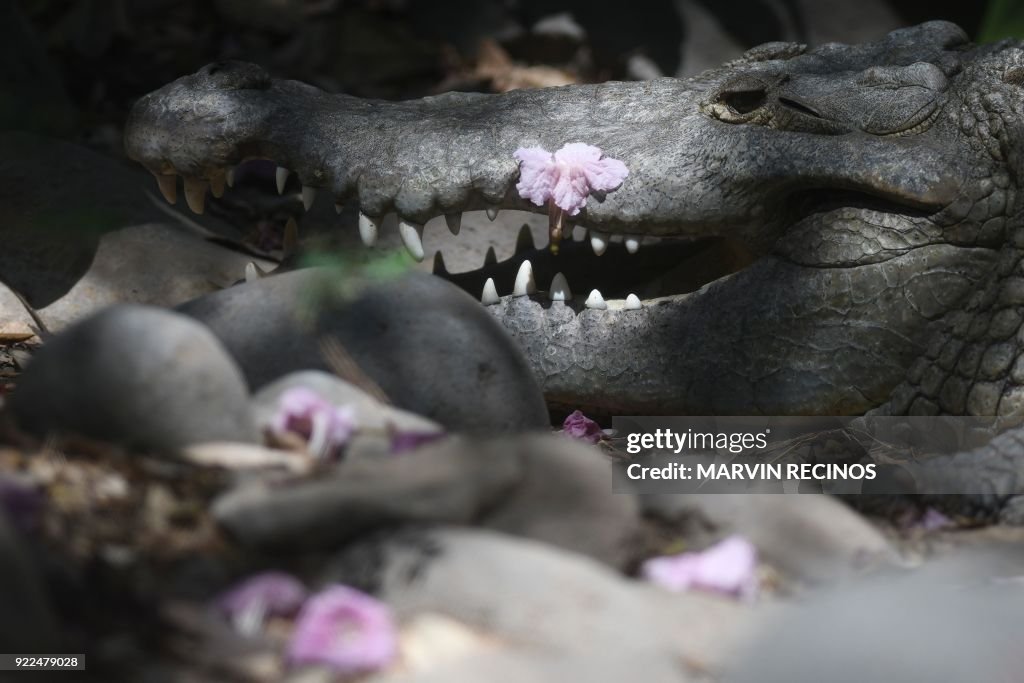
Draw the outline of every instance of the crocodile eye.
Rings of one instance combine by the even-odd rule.
[[[767,95],[764,89],[755,89],[751,90],[744,90],[728,91],[720,93],[718,101],[725,105],[736,114],[743,115],[749,114],[765,105]]]

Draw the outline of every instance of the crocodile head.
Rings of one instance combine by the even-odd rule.
[[[693,79],[574,86],[491,95],[453,93],[407,102],[370,101],[324,93],[306,84],[271,79],[259,66],[235,63],[212,64],[139,100],[125,132],[127,153],[155,173],[168,194],[180,173],[192,208],[200,208],[208,182],[218,195],[229,169],[249,158],[268,158],[297,174],[304,186],[331,194],[337,203],[358,203],[362,236],[371,241],[382,216],[395,211],[409,251],[422,258],[421,229],[426,220],[444,213],[457,232],[459,211],[497,208],[545,211],[518,197],[516,148],[586,142],[625,162],[631,173],[618,190],[592,198],[576,219],[594,243],[565,243],[560,255],[532,254],[533,274],[542,291],[557,271],[565,274],[578,297],[555,303],[544,293],[510,296],[524,252],[511,263],[487,263],[482,271],[451,277],[479,296],[488,276],[505,295],[489,308],[521,343],[551,403],[611,413],[847,414],[864,412],[886,402],[918,359],[939,357],[944,340],[983,310],[996,317],[991,301],[1017,264],[1014,216],[1024,52],[1009,44],[975,48],[953,24],[932,21],[859,46],[770,43]],[[632,291],[645,295],[638,309],[620,300]],[[601,290],[605,304],[584,303],[591,289]],[[963,409],[970,386],[946,410]],[[625,236],[599,256],[611,234]]]

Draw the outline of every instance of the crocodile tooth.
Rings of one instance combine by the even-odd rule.
[[[301,192],[301,199],[305,210],[309,210],[312,206],[316,195],[316,188],[303,185]]]
[[[525,296],[536,292],[536,288],[532,266],[529,260],[524,260],[521,265],[517,273],[513,290],[513,296],[518,297]]]
[[[495,207],[488,207],[485,211],[487,216],[489,220],[493,222],[497,217],[499,213],[499,208]]]
[[[553,301],[570,301],[573,297],[566,278],[560,271],[554,277],[550,286],[549,293],[549,298]]]
[[[593,289],[585,302],[586,307],[592,309],[603,310],[607,310],[607,304],[598,289]]]
[[[279,195],[283,194],[290,171],[286,168],[278,166],[275,174],[277,190]]]
[[[198,178],[190,178],[186,177],[184,180],[184,186],[187,205],[195,214],[203,214],[205,206],[205,196],[207,188],[207,182]]]
[[[159,175],[155,174],[159,190],[166,201],[172,205],[176,203],[177,193],[177,175]]]
[[[218,198],[223,197],[225,190],[225,175],[222,173],[215,173],[209,180],[210,191],[213,197]]]
[[[491,265],[497,264],[497,258],[496,253],[493,246],[489,246],[484,259],[483,266],[485,267]]]
[[[515,253],[519,253],[528,250],[534,250],[535,246],[531,230],[527,224],[523,224],[517,236],[515,247]]]
[[[250,261],[246,265],[244,271],[245,280],[247,283],[256,281],[266,276],[267,273],[258,267],[255,262]]]
[[[362,212],[359,212],[358,227],[361,239],[365,246],[370,247],[376,243],[379,231],[380,219],[375,218],[368,216]]]
[[[225,181],[228,187],[230,188],[234,186],[235,174],[236,167],[232,166],[226,169],[225,176]]]
[[[398,222],[399,233],[403,243],[410,254],[418,263],[424,259],[424,251],[422,243],[422,235],[423,225],[400,218]]]
[[[640,237],[638,236],[627,235],[624,239],[624,243],[628,253],[633,254],[637,253],[639,249],[640,245]]]
[[[597,231],[592,230],[590,233],[590,243],[595,254],[599,256],[606,252],[609,240],[607,234]]]
[[[496,290],[496,287],[493,278],[488,278],[485,283],[481,298],[482,305],[493,305],[499,303],[500,299]]]
[[[337,203],[334,203],[334,207],[337,214],[341,214],[343,210],[343,204],[339,203],[335,202]]]
[[[455,213],[449,213],[445,214],[445,220],[449,230],[452,235],[458,235],[461,228],[462,215],[460,211]]]
[[[296,221],[293,217],[289,217],[286,223],[282,243],[282,251],[285,256],[291,255],[296,252],[298,245],[298,226]]]
[[[444,260],[442,252],[440,250],[435,253],[433,262],[432,273],[436,275],[439,274],[447,274],[448,272]]]
[[[640,310],[643,306],[641,300],[634,293],[630,293],[625,300],[625,304],[624,308],[627,310]]]

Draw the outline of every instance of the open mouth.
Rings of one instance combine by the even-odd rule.
[[[624,240],[601,238],[600,255],[595,252],[590,237],[563,241],[557,256],[545,247],[534,248],[528,229],[524,225],[514,256],[504,261],[486,263],[478,270],[455,274],[448,273],[435,263],[434,274],[450,281],[489,304],[498,302],[492,297],[517,296],[535,294],[550,301],[562,301],[575,308],[616,309],[638,308],[656,298],[690,293],[711,282],[747,267],[757,258],[745,244],[733,238],[715,237],[693,239],[647,238],[641,248],[635,249]]]
[[[544,245],[536,246],[527,225],[522,226],[513,256],[499,263],[491,252],[480,269],[459,273],[448,273],[442,260],[436,259],[433,272],[481,299],[484,304],[496,304],[502,297],[534,295],[538,301],[561,301],[578,311],[585,308],[619,310],[639,309],[657,299],[689,294],[711,283],[745,269],[771,250],[771,244],[784,230],[767,224],[754,239],[717,235],[705,237],[683,236],[678,238],[594,233],[577,227],[573,239],[564,239],[556,255]],[[914,219],[931,215],[933,210],[906,205],[889,198],[852,190],[831,188],[795,191],[778,206],[776,212],[784,218],[776,226],[825,225],[841,216],[845,221],[855,216],[874,222],[886,221],[893,225],[910,224]]]

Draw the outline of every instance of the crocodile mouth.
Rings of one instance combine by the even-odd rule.
[[[875,224],[886,222],[892,229],[913,227],[915,222],[933,215],[933,210],[910,206],[888,197],[855,191],[831,188],[796,191],[782,201],[775,211],[781,217],[772,224],[765,222],[757,233],[740,236],[726,234],[729,230],[719,225],[708,229],[708,237],[683,236],[677,237],[645,236],[641,225],[630,234],[596,233],[577,227],[571,239],[562,240],[556,255],[546,246],[535,247],[529,226],[522,225],[514,255],[500,263],[490,251],[479,269],[458,273],[448,272],[439,251],[435,257],[433,273],[459,286],[488,306],[505,297],[531,296],[542,303],[560,301],[575,309],[626,310],[642,308],[661,299],[683,297],[745,269],[767,254],[781,255],[773,250],[773,243],[791,227],[812,225],[817,229],[841,218],[848,226],[853,219]],[[853,264],[835,261],[803,264],[815,267],[846,267]],[[893,250],[869,261],[875,263],[902,255],[906,250]]]
[[[536,248],[525,225],[513,256],[502,262],[486,257],[481,269],[460,273],[447,273],[442,261],[435,262],[434,272],[480,299],[486,305],[496,304],[504,297],[530,296],[542,303],[559,301],[576,310],[638,310],[662,300],[694,295],[703,288],[747,268],[770,253],[801,265],[821,267],[858,265],[799,258],[775,251],[776,242],[791,229],[803,226],[825,227],[841,217],[847,226],[863,217],[863,222],[909,228],[913,222],[940,212],[943,193],[907,193],[901,185],[881,182],[876,186],[861,179],[847,187],[794,187],[758,206],[758,219],[741,224],[719,223],[653,227],[640,222],[611,233],[576,226],[572,239],[566,230],[556,255],[549,247]],[[228,166],[206,172],[202,178],[183,174],[185,202],[196,214],[204,211],[207,191],[217,199],[233,184],[238,167]],[[243,163],[273,164],[278,194],[294,189],[308,211],[322,188],[304,184],[298,174],[265,157],[248,157]],[[423,223],[398,215],[398,233],[407,251],[417,262],[424,259]],[[179,170],[167,164],[146,164],[156,177],[158,188],[168,202],[176,203]],[[357,228],[366,247],[377,243],[384,216],[371,216],[360,209]],[[444,214],[448,229],[456,236],[460,231],[462,212]],[[898,250],[885,253],[869,262],[885,260],[901,254]],[[518,202],[508,200],[510,189],[502,208],[521,209]],[[499,209],[497,203],[486,208],[493,221]]]
[[[493,261],[490,256],[481,269],[460,273],[448,273],[440,259],[436,259],[433,272],[479,298],[485,305],[497,303],[504,296],[534,295],[541,300],[560,301],[579,310],[586,308],[612,310],[638,308],[660,298],[690,294],[707,284],[743,269],[756,260],[756,254],[742,241],[730,237],[684,238],[646,238],[639,250],[624,239],[601,238],[600,255],[595,251],[589,235],[562,242],[557,256],[546,247],[534,248],[526,225],[520,233],[519,247],[511,258],[500,262]]]

